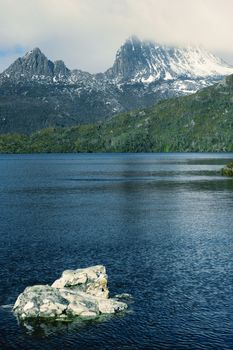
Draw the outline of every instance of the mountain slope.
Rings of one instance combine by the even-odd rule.
[[[0,152],[18,153],[27,152],[168,152],[208,152],[233,151],[233,74],[217,84],[204,89],[192,95],[161,101],[151,108],[125,113],[113,117],[107,121],[91,125],[82,125],[69,128],[51,128],[42,130],[29,136],[15,135],[0,135]]]
[[[130,37],[118,51],[116,57],[113,67],[109,69],[106,73],[109,78],[119,82],[127,82],[136,83],[134,82],[151,83],[160,80],[164,80],[166,81],[180,79],[196,79],[208,77],[212,77],[212,78],[231,74],[233,68],[225,62],[205,50],[198,47],[177,48],[173,47],[162,46],[150,41],[141,41],[136,37]]]
[[[108,69],[105,73],[93,74],[79,70],[71,70],[66,67],[63,61],[51,61],[37,48],[29,52],[23,57],[18,59],[0,75],[0,134],[16,132],[29,134],[40,129],[50,127],[67,127],[78,124],[93,123],[104,120],[116,114],[138,108],[151,106],[160,100],[193,93],[201,88],[215,83],[228,74],[233,73],[233,68],[206,51],[196,48],[172,48],[161,46],[149,41],[141,41],[134,36],[126,41],[118,51],[112,68]]]

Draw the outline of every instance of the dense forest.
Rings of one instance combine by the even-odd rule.
[[[138,110],[118,115],[101,123],[74,126],[69,128],[56,128],[52,127],[38,131],[30,135],[10,134],[0,136],[0,153],[65,152],[223,152],[233,152],[233,74],[218,84],[204,89],[192,95],[161,101],[151,108]]]

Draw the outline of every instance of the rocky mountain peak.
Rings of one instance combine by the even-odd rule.
[[[122,46],[123,46],[127,45],[125,44],[135,46],[139,44],[141,45],[142,41],[135,35],[132,35],[126,39]]]
[[[130,36],[120,48],[117,52],[115,60],[113,67],[109,69],[106,73],[109,78],[123,81],[128,80],[132,80],[139,70],[144,70],[147,65],[148,67],[147,56],[143,46],[146,46],[135,36]]]
[[[66,66],[64,62],[65,61],[60,60],[56,60],[55,62],[54,60],[54,75],[58,77],[67,77],[70,73],[70,71]]]
[[[34,48],[34,49],[26,53],[23,57],[19,58],[2,73],[6,77],[16,81],[21,80],[25,81],[26,80],[38,80],[55,81],[59,78],[63,78],[69,76],[70,72],[68,68],[67,68],[62,60],[58,60],[53,62],[46,57],[39,48]]]
[[[23,79],[21,80],[34,79],[40,76],[44,78],[53,76],[54,65],[52,61],[51,61],[43,54],[39,48],[36,48],[31,51],[27,52],[22,58],[19,58],[2,73],[9,78],[16,80]]]
[[[113,67],[109,69],[106,73],[108,77],[118,82],[143,83],[150,83],[163,80],[164,81],[188,78],[194,79],[202,77],[220,76],[232,74],[233,68],[222,60],[205,50],[198,47],[192,47],[180,48],[161,45],[149,40],[141,40],[135,36],[130,36],[120,48],[117,53]]]
[[[217,83],[229,85],[233,83],[230,78],[223,80],[224,77],[233,73],[233,68],[207,51],[194,47],[181,48],[164,46],[149,40],[141,40],[135,36],[131,36],[124,43],[117,52],[113,66],[104,73],[93,74],[79,70],[69,70],[64,62],[60,60],[53,62],[47,58],[39,48],[35,48],[24,56],[18,59],[0,75],[0,133],[17,132],[27,133],[50,126],[70,126],[76,124],[99,121],[121,112],[151,106],[160,100],[193,93],[202,88]]]
[[[36,47],[35,48],[25,54],[25,57],[29,56],[40,55],[45,55],[41,52],[40,48]]]

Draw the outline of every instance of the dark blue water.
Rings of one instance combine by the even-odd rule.
[[[0,155],[0,349],[101,349],[233,349],[233,343],[233,180],[219,176],[219,169],[232,158],[233,154],[125,154],[101,155]],[[9,309],[1,306],[12,304],[25,287],[30,285],[52,283],[63,270],[89,266],[95,264],[106,264],[109,280],[109,287],[112,294],[127,292],[132,294],[134,298],[128,313],[96,322],[65,324],[38,325],[28,329],[19,325]]]

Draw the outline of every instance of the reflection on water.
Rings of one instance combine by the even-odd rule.
[[[35,338],[48,337],[52,335],[56,335],[57,336],[66,334],[70,333],[71,335],[79,333],[85,328],[97,327],[100,323],[107,322],[114,318],[120,318],[124,317],[128,313],[131,311],[125,311],[115,315],[100,315],[97,319],[87,320],[83,319],[75,318],[71,321],[72,320],[66,321],[45,321],[31,320],[19,322],[19,326],[22,327],[22,331],[31,336]]]
[[[64,270],[98,264],[106,264],[112,295],[128,291],[135,299],[130,306],[130,312],[120,316],[86,322],[62,323],[31,323],[20,326],[8,307],[0,307],[0,349],[61,349],[61,345],[71,349],[233,349],[233,233],[232,228],[233,180],[221,177],[219,171],[223,165],[233,158],[233,154],[136,154],[58,155],[0,155],[0,267],[0,305],[13,304],[18,294],[28,285],[52,283]]]

